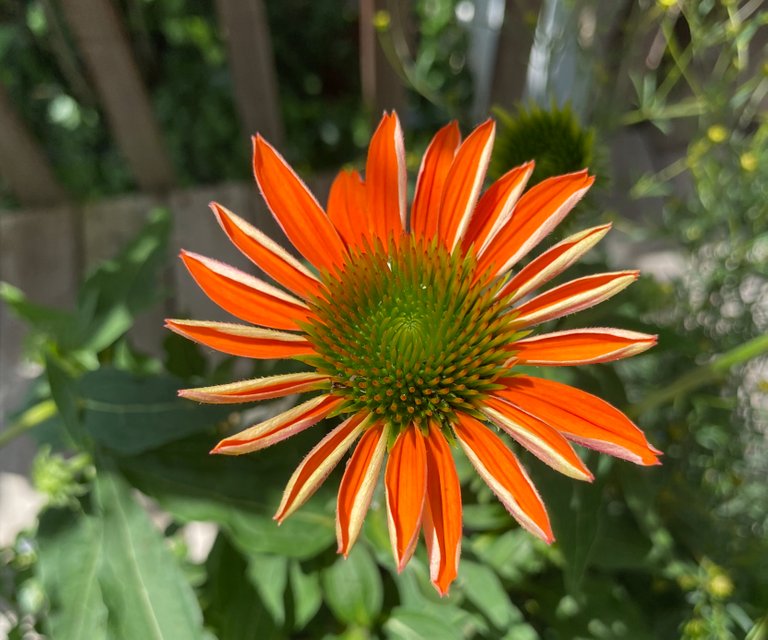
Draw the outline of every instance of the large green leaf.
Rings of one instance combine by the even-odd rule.
[[[150,520],[146,512],[131,497],[129,488],[121,478],[104,470],[96,478],[95,488],[103,519],[103,569],[101,573],[101,586],[110,615],[109,619],[111,635],[122,640],[188,640],[203,639],[202,616],[197,600],[180,567],[167,546],[163,537]]]
[[[522,614],[511,602],[498,577],[489,567],[478,563],[463,559],[461,563],[459,577],[462,589],[469,601],[498,629],[505,629],[512,624],[522,620]]]
[[[369,552],[362,544],[358,543],[346,559],[339,557],[334,564],[322,573],[322,582],[326,603],[340,621],[369,628],[380,613],[383,602],[383,590],[380,572]]]
[[[83,420],[84,426],[93,439],[111,450],[124,455],[133,455],[185,437],[202,430],[209,429],[231,412],[230,408],[220,406],[200,405],[177,397],[177,390],[184,385],[177,379],[168,375],[138,376],[118,369],[104,368],[84,374],[79,382],[80,401],[84,409]]]
[[[37,567],[42,585],[47,595],[49,610],[44,620],[46,634],[58,640],[79,640],[86,637],[90,640],[107,639],[107,609],[103,601],[99,577],[102,560],[102,523],[98,518],[84,515],[74,519],[70,510],[49,510],[41,518],[38,535],[39,551]]]
[[[265,606],[277,624],[281,626],[285,623],[285,595],[288,579],[288,559],[283,556],[268,554],[250,555],[247,575],[258,592]]]
[[[571,593],[577,593],[581,581],[595,551],[599,527],[604,505],[603,492],[607,476],[613,461],[610,458],[604,456],[599,459],[596,480],[591,484],[575,481],[549,469],[531,465],[534,482],[540,491],[548,510],[557,544],[564,555],[564,575],[566,586]],[[594,461],[596,456],[589,456]]]
[[[45,372],[49,385],[51,396],[55,404],[66,434],[73,442],[87,448],[87,438],[81,424],[77,402],[77,382],[59,360],[52,356],[47,356],[45,362]]]
[[[316,614],[322,604],[322,591],[318,572],[305,573],[298,561],[292,560],[289,569],[291,591],[294,600],[293,625],[296,630],[303,629]]]
[[[206,562],[208,579],[202,590],[202,599],[206,602],[205,617],[207,625],[211,627],[219,640],[276,640],[285,636],[275,625],[271,616],[260,600],[258,594],[247,577],[247,562],[227,539],[225,535],[219,534]]]
[[[276,554],[299,559],[313,557],[330,546],[335,538],[334,516],[329,509],[317,507],[329,504],[329,488],[321,489],[319,498],[304,506],[279,527],[271,518],[279,503],[284,484],[301,455],[295,450],[306,451],[311,447],[306,436],[294,438],[265,452],[239,457],[209,456],[210,438],[189,438],[134,457],[121,459],[120,464],[135,486],[154,498],[175,517],[182,521],[213,521],[225,529],[238,549],[247,555]]]
[[[412,609],[399,607],[395,608],[391,616],[384,625],[388,640],[423,640],[427,638],[433,638],[443,640],[464,640],[465,636],[453,620],[445,615],[438,606],[427,608]]]

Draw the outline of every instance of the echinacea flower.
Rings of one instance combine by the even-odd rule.
[[[433,585],[444,595],[457,574],[462,528],[461,495],[453,455],[460,448],[519,525],[549,543],[554,538],[544,505],[527,474],[499,433],[503,432],[554,469],[577,479],[589,481],[593,477],[572,447],[572,442],[644,465],[658,464],[658,452],[627,417],[602,399],[561,383],[518,373],[517,364],[555,366],[600,363],[640,353],[655,343],[655,336],[611,328],[576,329],[533,335],[534,326],[600,303],[637,279],[637,271],[624,271],[580,277],[536,294],[606,235],[610,225],[595,226],[564,239],[516,270],[518,263],[566,216],[594,181],[585,171],[547,179],[522,194],[534,163],[512,169],[480,195],[496,129],[492,120],[479,125],[463,143],[455,122],[438,131],[423,157],[409,217],[406,207],[406,173],[401,128],[395,113],[385,114],[372,139],[363,180],[356,171],[342,171],[332,185],[326,213],[275,149],[259,136],[254,137],[253,171],[266,203],[290,241],[311,266],[307,266],[242,219],[216,203],[211,208],[231,242],[282,288],[209,258],[185,251],[181,258],[206,295],[245,324],[168,319],[170,330],[227,354],[253,358],[293,358],[306,364],[310,370],[182,391],[182,396],[208,403],[241,403],[301,393],[315,394],[287,411],[220,441],[212,452],[235,455],[261,450],[335,415],[344,419],[324,435],[291,476],[274,519],[280,523],[307,500],[354,444],[339,487],[336,523],[339,553],[347,555],[358,536],[386,457],[384,482],[391,547],[399,571],[408,563],[423,528]]]

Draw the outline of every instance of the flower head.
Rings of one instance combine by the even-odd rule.
[[[257,229],[216,203],[211,206],[222,228],[236,247],[275,281],[280,288],[212,259],[184,251],[181,257],[195,280],[212,300],[247,324],[168,319],[170,330],[225,353],[254,358],[294,358],[306,364],[308,371],[180,391],[186,397],[209,403],[240,403],[300,393],[314,394],[287,411],[222,440],[212,452],[235,455],[260,450],[336,415],[343,419],[305,457],[289,481],[274,519],[280,522],[301,506],[351,448],[338,493],[337,532],[339,553],[347,554],[358,536],[382,467],[391,544],[398,569],[404,568],[414,551],[420,530],[424,531],[433,584],[444,595],[457,573],[462,528],[461,495],[453,455],[460,448],[514,518],[527,530],[549,543],[554,538],[545,508],[525,470],[499,434],[505,434],[562,473],[587,482],[593,477],[571,446],[573,442],[644,465],[657,464],[658,452],[626,416],[600,398],[560,383],[516,372],[516,364],[556,366],[606,362],[638,353],[655,344],[655,336],[608,328],[579,329],[532,335],[535,326],[593,305],[621,291],[638,276],[633,270],[582,277],[536,293],[599,241],[611,225],[597,226],[566,238],[517,269],[518,263],[565,217],[594,181],[585,171],[548,179],[522,194],[534,163],[512,169],[480,195],[494,138],[494,122],[486,121],[462,142],[455,122],[439,130],[424,155],[408,217],[403,140],[396,114],[385,114],[370,143],[364,181],[356,171],[342,171],[332,185],[326,213],[274,148],[258,136],[254,140],[254,173],[264,198],[289,240],[312,267],[307,267]]]

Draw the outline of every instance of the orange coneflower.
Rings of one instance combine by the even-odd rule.
[[[384,480],[391,543],[398,570],[407,565],[423,527],[434,586],[444,595],[457,574],[462,524],[460,487],[452,456],[456,442],[513,517],[526,529],[549,543],[553,536],[546,510],[527,473],[499,435],[500,430],[558,471],[587,482],[593,477],[569,443],[573,442],[643,465],[658,464],[657,452],[625,414],[595,396],[560,383],[515,372],[515,364],[555,366],[605,362],[636,354],[655,344],[655,336],[609,328],[576,329],[531,336],[536,325],[594,305],[621,291],[638,276],[633,270],[582,277],[534,295],[535,291],[566,269],[605,235],[611,225],[598,226],[568,237],[513,272],[514,267],[565,217],[594,181],[585,171],[548,179],[521,195],[533,168],[533,162],[511,170],[480,195],[494,137],[494,122],[484,122],[462,143],[456,122],[438,131],[423,157],[408,221],[403,138],[396,114],[385,115],[371,140],[364,179],[355,171],[342,171],[332,185],[326,213],[275,149],[257,135],[254,140],[253,172],[267,204],[290,241],[314,268],[307,267],[247,222],[215,203],[211,207],[228,238],[283,289],[204,256],[184,252],[181,257],[197,283],[213,301],[248,324],[168,319],[168,326],[179,334],[225,353],[254,358],[294,358],[307,364],[311,370],[181,391],[182,396],[209,403],[236,403],[310,392],[316,394],[289,410],[219,442],[212,452],[235,455],[260,450],[338,414],[344,419],[312,449],[291,477],[274,519],[281,522],[307,500],[356,441],[339,487],[337,514],[338,551],[346,555],[357,538],[386,456]]]

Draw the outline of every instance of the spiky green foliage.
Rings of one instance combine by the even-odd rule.
[[[425,426],[429,420],[437,421],[445,430],[452,423],[457,410],[473,412],[486,393],[499,386],[494,383],[507,369],[503,366],[512,354],[504,348],[516,335],[503,301],[496,298],[500,284],[482,285],[486,279],[477,274],[475,257],[450,253],[435,243],[427,247],[406,237],[386,251],[380,247],[353,255],[340,272],[324,278],[329,295],[311,303],[318,320],[304,327],[320,356],[311,358],[311,364],[331,377],[334,391],[348,399],[346,410],[366,410],[397,428],[413,424]]]
[[[535,105],[525,108],[520,107],[515,114],[499,108],[494,109],[499,125],[489,172],[491,178],[495,180],[512,168],[534,159],[536,165],[529,184],[533,185],[549,177],[589,168],[594,158],[594,131],[580,125],[569,105],[559,107],[553,104],[548,110]]]

